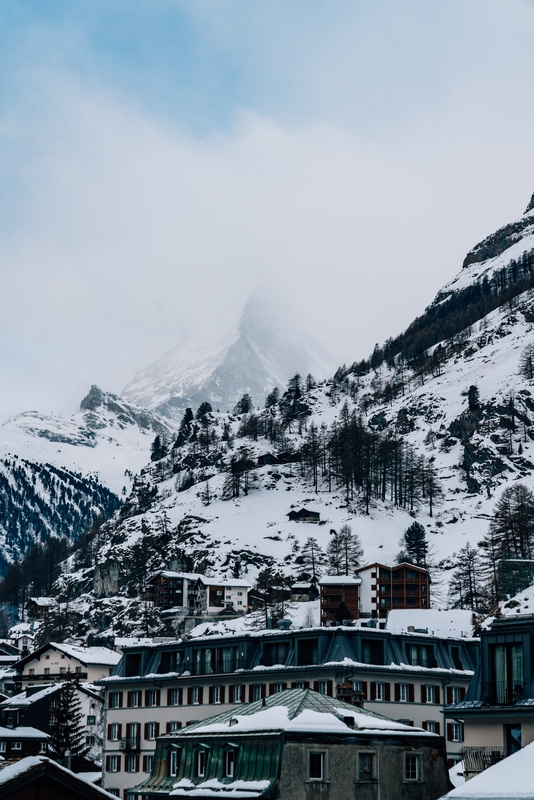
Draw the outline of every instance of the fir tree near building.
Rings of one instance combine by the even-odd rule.
[[[331,530],[330,532],[332,537],[328,545],[326,553],[328,561],[328,573],[331,575],[353,575],[357,567],[361,566],[364,553],[362,545],[358,535],[352,532],[352,528],[347,523],[340,527],[339,531]]]
[[[90,748],[86,744],[84,727],[82,723],[81,705],[77,696],[76,685],[74,681],[66,681],[58,693],[53,711],[54,717],[51,727],[51,738],[49,742],[49,753],[50,757],[62,764],[68,766],[75,771],[77,767],[87,754]]]
[[[427,541],[425,528],[421,523],[414,521],[408,528],[403,535],[399,543],[401,548],[397,556],[396,560],[399,564],[404,562],[427,568],[428,564],[429,546]]]

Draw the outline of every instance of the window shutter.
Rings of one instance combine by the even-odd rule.
[[[121,691],[119,692],[118,693],[118,702],[119,708],[122,708],[123,706],[123,692]]]
[[[127,693],[127,707],[130,708],[132,707],[132,693],[133,692],[129,691]]]
[[[318,681],[314,681],[313,687],[314,689],[314,691],[318,692],[319,690],[319,683]]]
[[[282,685],[282,689],[283,691],[287,689],[287,683],[283,682]]]
[[[122,737],[122,724],[119,724],[118,727],[118,739],[120,740]]]
[[[199,704],[202,705],[203,703],[203,687],[199,687]]]
[[[108,724],[107,729],[107,740],[110,741],[111,739],[111,724]]]
[[[396,683],[394,685],[394,700],[397,702],[401,701],[400,700],[400,684]]]
[[[373,680],[370,684],[370,699],[375,701],[376,697],[376,684]]]
[[[110,766],[110,755],[106,756],[106,765],[105,767],[107,772],[109,772]]]
[[[208,691],[209,698],[208,700],[209,704],[213,704],[213,688],[211,685],[209,688],[209,693]]]
[[[390,683],[385,683],[385,699],[386,701],[390,701],[391,697],[390,692]]]
[[[362,692],[364,700],[367,700],[368,696],[367,691],[367,681],[362,681]]]
[[[121,770],[121,757],[119,754],[117,757],[117,772],[120,772]]]
[[[452,689],[449,685],[446,688],[446,704],[451,706],[452,702]]]
[[[266,686],[265,684],[261,684],[261,697],[264,698],[266,697]]]
[[[414,727],[414,722],[415,721],[411,720],[410,719],[409,724],[412,727]]]
[[[327,683],[327,695],[331,697],[333,696],[333,684],[332,680],[328,680]]]
[[[188,689],[187,701],[188,705],[191,705],[192,703],[192,689],[190,686]]]
[[[156,737],[159,736],[160,727],[160,723],[158,722],[157,721],[155,726],[156,728],[155,733]]]
[[[144,737],[147,741],[148,739],[148,723],[145,723],[144,726]]]
[[[253,702],[254,696],[253,684],[249,685],[249,702]]]
[[[145,706],[149,707],[149,690],[145,690]]]
[[[296,682],[291,682],[291,689],[295,689],[296,687]]]
[[[140,761],[140,757],[138,756],[136,756],[135,769],[136,772],[139,772]]]
[[[112,706],[112,692],[109,692],[108,695],[108,708],[111,708]]]
[[[169,720],[166,724],[166,733],[170,733],[170,726],[171,724]]]
[[[434,688],[434,693],[435,703],[438,704],[440,703],[440,688],[437,684]]]
[[[220,690],[220,700],[223,705],[225,702],[225,688],[223,685]]]
[[[171,705],[172,695],[172,691],[173,690],[169,689],[167,691],[167,705]]]
[[[440,724],[441,723],[437,722],[435,724],[435,730],[436,734],[440,735]]]
[[[270,696],[274,694],[274,683],[270,683],[269,686],[269,694]]]
[[[415,702],[415,689],[414,684],[409,684],[409,702]]]
[[[421,688],[421,702],[426,704],[427,700],[426,686],[422,685]]]
[[[161,691],[158,689],[156,693],[156,705],[159,706],[161,705]]]
[[[178,691],[178,701],[179,705],[183,705],[183,688],[179,688]]]
[[[147,757],[145,754],[143,757],[143,771],[146,772],[147,770]]]
[[[460,690],[460,698],[461,702],[465,697],[466,693],[466,691],[465,687],[461,687]]]
[[[132,724],[128,723],[126,725],[126,737],[128,740],[131,736],[131,725]]]
[[[422,727],[426,732],[428,729],[427,721],[423,721],[422,723]]]
[[[452,723],[448,723],[446,724],[447,736],[447,741],[452,741],[453,739],[452,727]]]

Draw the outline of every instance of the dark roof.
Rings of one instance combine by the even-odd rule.
[[[45,779],[50,792],[50,781],[69,791],[69,796],[74,800],[81,798],[85,800],[103,800],[112,796],[108,792],[81,779],[77,775],[48,758],[43,756],[26,757],[0,770],[0,796],[5,797],[14,796],[22,789]]]

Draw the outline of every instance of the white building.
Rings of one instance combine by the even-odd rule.
[[[92,683],[110,675],[114,667],[120,661],[121,655],[105,647],[89,647],[51,642],[18,661],[16,665],[17,674],[15,682],[23,687],[42,684],[64,680],[69,676],[74,677],[80,681]]]

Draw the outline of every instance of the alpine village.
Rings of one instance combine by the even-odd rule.
[[[430,800],[475,797],[533,797],[534,717],[534,195],[523,214],[474,246],[458,272],[404,332],[376,347],[369,358],[326,374],[313,374],[303,346],[291,356],[303,372],[288,372],[285,385],[271,385],[261,339],[270,322],[269,308],[252,295],[234,332],[188,371],[188,384],[174,370],[186,357],[178,352],[138,373],[119,398],[93,385],[72,417],[23,412],[0,427],[0,537],[2,545],[0,672],[0,796],[10,798],[122,798],[126,800],[256,798],[266,800]],[[526,780],[531,794],[513,794]]]

